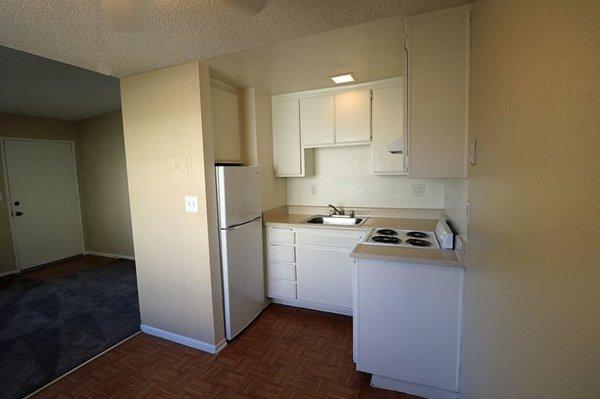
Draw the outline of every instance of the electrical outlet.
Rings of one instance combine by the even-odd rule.
[[[198,203],[198,197],[196,196],[185,196],[185,212],[192,213],[197,213],[199,212]]]
[[[420,197],[425,196],[425,184],[423,183],[413,183],[411,187],[411,192],[413,197]]]
[[[313,184],[312,186],[311,184],[311,195],[313,196],[317,196],[317,186]]]

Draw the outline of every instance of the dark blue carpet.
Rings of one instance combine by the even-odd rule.
[[[134,261],[124,260],[109,260],[106,265],[81,271],[49,281],[18,277],[3,278],[0,285],[0,397],[9,399],[23,397],[139,330],[140,320]]]

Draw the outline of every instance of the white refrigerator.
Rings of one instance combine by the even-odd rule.
[[[225,330],[227,339],[231,340],[252,322],[260,313],[265,305],[262,233],[262,220],[260,190],[260,171],[258,167],[231,166],[216,166],[221,259],[224,302]]]

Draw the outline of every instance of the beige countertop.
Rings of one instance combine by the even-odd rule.
[[[401,248],[389,246],[377,245],[370,245],[358,244],[354,249],[350,256],[356,259],[363,259],[385,261],[391,262],[410,263],[455,267],[461,268],[465,266],[456,255],[456,251],[436,249],[408,248]]]
[[[464,267],[462,262],[457,255],[457,251],[436,249],[406,248],[378,245],[371,245],[357,244],[350,256],[357,259],[367,259],[384,261],[413,263],[457,267]],[[306,224],[305,221],[314,215],[282,213],[278,214],[265,214],[264,225],[277,225],[307,228],[324,228],[367,231],[376,228],[392,228],[401,230],[434,231],[438,219],[421,219],[377,217],[369,217],[364,224],[357,226],[341,226]]]

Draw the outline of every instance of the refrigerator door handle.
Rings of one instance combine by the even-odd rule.
[[[230,226],[222,230],[230,231],[235,230],[243,226],[254,222],[262,219],[262,215],[260,215],[249,221],[242,223]]]

